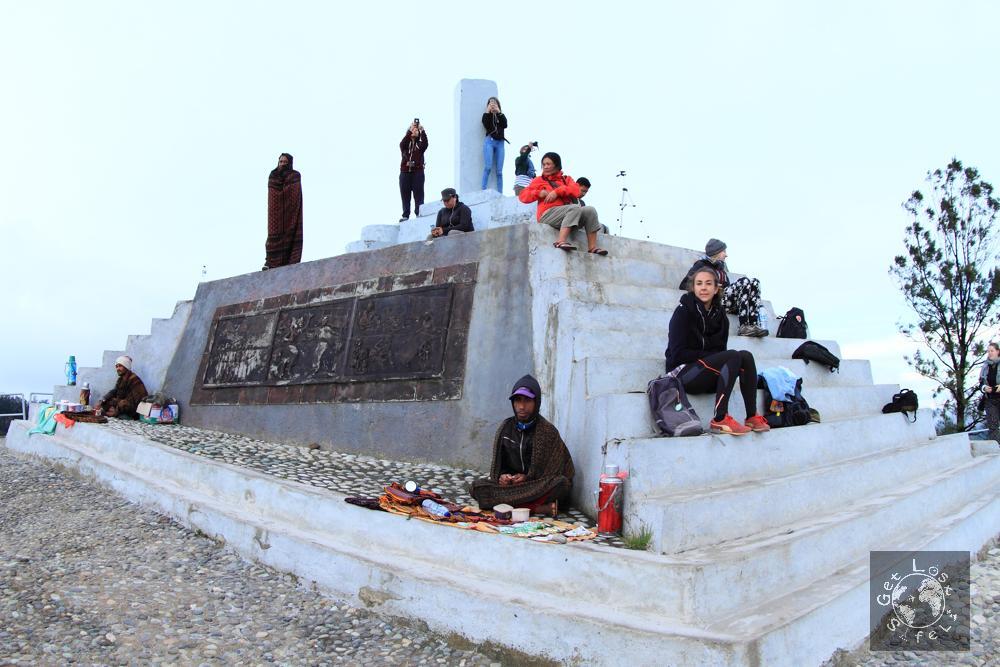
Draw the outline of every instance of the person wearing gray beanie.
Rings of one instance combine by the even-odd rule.
[[[727,249],[727,244],[718,239],[712,238],[707,242],[705,249],[706,256],[713,259],[719,253]]]
[[[739,319],[738,336],[763,337],[769,335],[768,330],[760,326],[759,311],[761,303],[759,281],[754,278],[742,277],[731,283],[726,262],[728,256],[726,243],[716,238],[712,238],[706,243],[704,256],[695,262],[679,285],[679,289],[687,291],[692,277],[699,270],[707,267],[713,269],[716,273],[723,291],[723,302],[728,313],[737,315]]]

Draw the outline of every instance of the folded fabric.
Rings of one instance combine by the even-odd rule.
[[[48,406],[39,411],[36,422],[36,426],[29,430],[28,434],[40,433],[42,434],[51,435],[55,433],[57,423],[55,417],[58,409],[54,406]]]
[[[774,400],[783,401],[789,397],[795,395],[795,390],[796,384],[799,378],[788,369],[780,366],[779,367],[765,368],[759,372],[759,376],[763,378],[766,383],[771,395]]]
[[[59,413],[54,416],[55,421],[63,425],[67,429],[72,428],[76,422],[68,418],[65,413]]]

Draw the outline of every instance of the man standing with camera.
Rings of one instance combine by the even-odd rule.
[[[424,184],[425,180],[424,167],[424,154],[428,147],[427,135],[418,118],[414,119],[400,143],[401,159],[399,182],[402,205],[402,216],[398,222],[407,221],[410,217],[410,205],[411,193],[414,203],[414,211],[418,216],[420,208],[424,202]]]

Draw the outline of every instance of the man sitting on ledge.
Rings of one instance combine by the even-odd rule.
[[[114,388],[106,394],[99,404],[96,414],[114,417],[133,419],[137,418],[136,410],[139,404],[148,394],[143,382],[136,374],[131,371],[132,363],[131,357],[123,355],[117,358],[115,362],[115,369],[119,377]]]
[[[441,193],[444,206],[437,214],[436,225],[433,229],[429,238],[435,238],[453,233],[464,233],[474,231],[471,209],[465,204],[460,201],[457,192],[454,188],[446,188]]]
[[[471,494],[483,509],[490,509],[498,504],[505,503],[517,507],[527,507],[537,513],[555,515],[558,511],[558,503],[568,498],[575,470],[568,450],[556,428],[539,414],[541,392],[537,379],[528,374],[515,383],[510,398],[515,416],[505,420],[498,429],[494,442],[490,478],[472,482]]]

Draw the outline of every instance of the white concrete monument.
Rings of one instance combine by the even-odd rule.
[[[484,129],[482,123],[482,119],[487,99],[491,96],[498,96],[498,87],[494,81],[479,79],[461,79],[455,89],[455,187],[460,194],[467,195],[482,189],[482,174],[485,166],[483,154]]]

